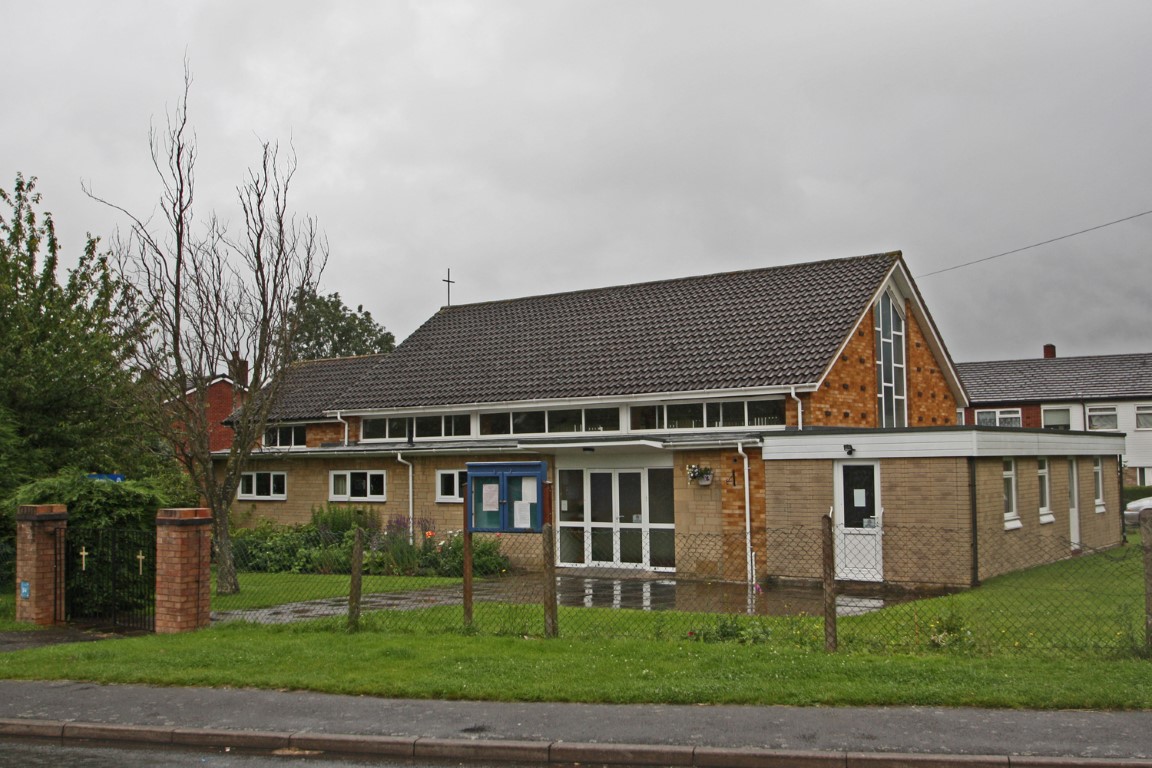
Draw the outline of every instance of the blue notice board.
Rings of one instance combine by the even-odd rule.
[[[468,482],[468,521],[470,530],[486,532],[540,532],[542,528],[543,495],[547,472],[547,462],[467,462]]]

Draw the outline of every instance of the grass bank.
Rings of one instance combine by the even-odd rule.
[[[185,635],[140,637],[42,648],[0,656],[0,677],[167,685],[252,687],[394,697],[524,701],[742,704],[975,706],[1021,708],[1152,708],[1152,664],[1142,659],[1069,659],[1034,657],[1027,654],[977,657],[946,653],[910,655],[857,653],[836,654],[761,646],[681,641],[561,639],[467,636],[453,633],[414,635],[368,631],[350,635],[303,625],[273,627],[233,624]]]

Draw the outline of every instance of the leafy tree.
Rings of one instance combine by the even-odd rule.
[[[97,240],[89,237],[77,266],[60,282],[57,278],[60,251],[51,214],[36,211],[41,201],[34,177],[27,179],[18,174],[11,193],[0,189],[0,437],[0,496],[23,482],[54,473],[65,466],[100,472],[133,471],[145,460],[133,429],[132,378],[124,364],[132,350],[133,331],[122,324],[127,294],[111,270],[107,254],[97,253]]]
[[[240,225],[235,233],[212,212],[202,219],[196,217],[195,194],[197,146],[187,111],[192,77],[186,68],[183,94],[163,130],[153,129],[150,139],[151,158],[161,182],[160,220],[157,224],[106,201],[129,218],[129,234],[116,242],[117,270],[136,295],[135,318],[145,330],[135,350],[135,366],[146,374],[144,413],[150,417],[150,432],[160,438],[184,468],[213,517],[218,594],[238,593],[228,517],[242,476],[277,401],[292,352],[300,297],[314,291],[327,259],[327,245],[313,218],[296,216],[289,193],[295,170],[295,156],[281,154],[277,143],[262,142],[260,158],[237,189]],[[247,392],[253,392],[232,424],[234,439],[227,455],[213,454],[207,392],[209,383],[235,356],[249,362]],[[243,401],[244,392],[238,382],[233,402]]]
[[[320,296],[314,288],[301,295],[297,332],[293,348],[293,359],[315,359],[373,354],[392,351],[394,344],[394,335],[374,321],[370,313],[361,304],[353,310],[345,305],[338,292]]]

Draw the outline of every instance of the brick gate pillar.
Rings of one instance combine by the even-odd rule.
[[[160,633],[175,633],[191,631],[209,626],[210,613],[211,510],[204,508],[160,509],[157,515],[155,632]]]
[[[64,589],[65,581],[63,532],[67,526],[68,513],[66,505],[28,505],[19,507],[16,516],[16,621],[47,625],[56,624],[58,615],[63,622]]]

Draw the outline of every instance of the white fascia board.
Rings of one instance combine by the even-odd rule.
[[[330,410],[323,413],[334,416],[337,412],[343,416],[387,416],[507,411],[570,408],[608,407],[640,403],[645,404],[659,404],[664,402],[730,399],[737,400],[764,397],[786,397],[794,389],[798,392],[817,391],[819,383],[806,383],[796,385],[731,389],[718,389],[630,394],[566,399],[558,398],[425,406],[412,406],[381,409]]]
[[[801,459],[847,459],[846,445],[852,445],[853,457],[861,460],[883,458],[1117,455],[1124,453],[1124,436],[1115,434],[1102,435],[1053,431],[1030,430],[1026,431],[939,428],[935,430],[814,433],[793,433],[775,436],[767,435],[762,440],[764,460]]]

